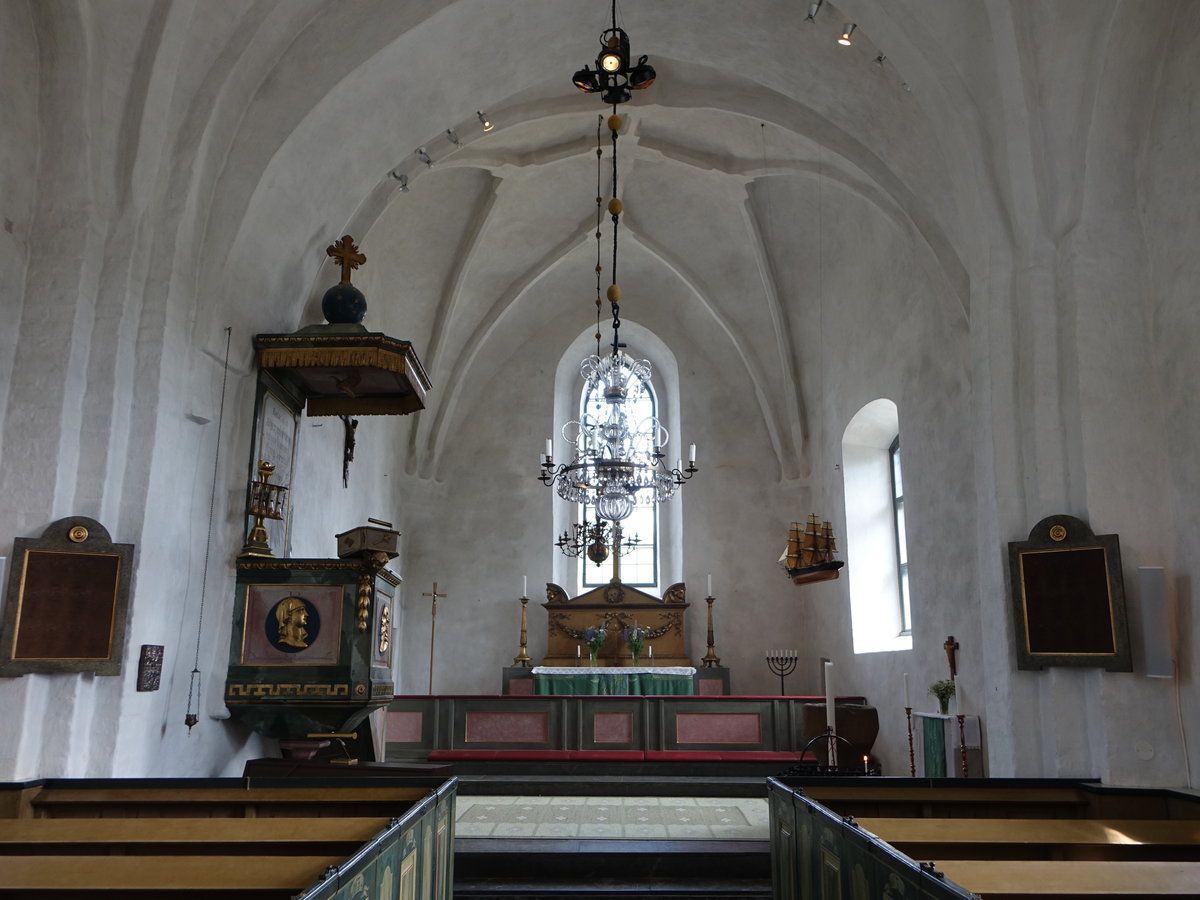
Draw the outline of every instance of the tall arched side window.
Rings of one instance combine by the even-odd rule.
[[[658,506],[653,532],[634,522],[637,512],[624,522],[625,534],[636,533],[644,542],[654,538],[655,545],[648,563],[632,555],[621,560],[621,578],[624,583],[642,586],[651,593],[658,593],[668,585],[682,580],[682,553],[683,505],[686,501],[686,489],[681,489],[672,500]],[[652,365],[653,403],[659,421],[668,430],[669,440],[664,452],[671,463],[687,449],[680,442],[678,363],[669,348],[651,331],[623,317],[620,335],[631,358],[649,360]],[[563,352],[556,369],[554,387],[554,440],[557,461],[564,461],[570,446],[559,431],[564,423],[579,417],[583,384],[579,371],[581,360],[597,352],[594,330],[589,328],[581,333]],[[585,559],[566,557],[553,544],[554,539],[582,519],[581,505],[565,502],[551,490],[553,510],[553,534],[547,536],[547,547],[552,556],[550,581],[568,588],[607,583],[612,577],[611,561],[597,567]],[[657,581],[652,582],[643,575],[652,566]],[[591,522],[594,514],[590,509],[587,516]]]
[[[904,522],[904,498],[900,462],[900,433],[897,407],[893,401],[881,398],[866,405],[854,415],[844,432],[842,446],[846,517],[846,556],[850,587],[853,641],[855,653],[912,649],[912,605],[909,592],[907,540]]]

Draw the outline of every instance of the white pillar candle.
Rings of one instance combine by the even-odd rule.
[[[955,681],[955,691],[952,698],[953,702],[953,713],[956,717],[961,714],[961,699],[962,691],[961,684]]]
[[[696,444],[691,444],[689,448],[689,460],[690,464],[694,464],[696,460]]]
[[[553,452],[553,448],[552,439],[547,438],[546,441],[546,445],[545,454],[547,458],[552,458]]]
[[[907,708],[911,708],[910,690],[909,681],[909,674],[904,672],[903,677],[904,699],[904,706]]]
[[[577,645],[577,660],[581,658],[581,645]]]
[[[824,665],[825,680],[827,724],[828,729],[836,733],[835,708],[831,679],[832,665],[832,661],[826,661]]]
[[[713,596],[712,591],[712,578],[711,574],[707,574],[707,596]]]
[[[648,658],[652,660],[653,658],[653,646],[649,644],[648,649]]]

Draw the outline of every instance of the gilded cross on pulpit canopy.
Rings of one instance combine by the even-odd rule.
[[[341,284],[351,284],[350,272],[366,262],[366,256],[360,252],[351,235],[345,235],[326,249],[327,255],[339,261],[341,269]]]

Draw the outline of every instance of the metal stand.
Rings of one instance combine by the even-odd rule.
[[[521,610],[521,616],[519,642],[519,653],[513,660],[513,665],[530,668],[532,664],[532,660],[527,653],[527,625],[526,606],[528,602],[528,598],[524,596],[520,598]]]
[[[786,696],[784,685],[784,678],[795,670],[798,658],[798,652],[793,650],[781,650],[777,651],[769,651],[765,658],[768,665],[772,672],[780,678],[781,696]],[[710,631],[710,644],[711,642],[711,629]]]
[[[907,726],[908,749],[910,764],[910,777],[916,777],[913,734],[912,727],[912,707],[905,707]]]
[[[708,667],[720,666],[720,658],[715,655],[714,636],[713,609],[714,597],[708,595],[706,602],[708,607],[707,616],[707,654],[702,658],[703,667],[710,668]]]
[[[961,768],[961,774],[963,778],[968,777],[968,764],[967,751],[965,739],[965,727],[964,723],[965,717],[963,714],[957,714],[956,717],[958,723],[959,733],[959,749]]]

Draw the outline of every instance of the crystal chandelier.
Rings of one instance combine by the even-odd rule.
[[[607,207],[612,221],[612,281],[606,292],[612,313],[612,352],[602,357],[600,350],[601,271],[600,247],[603,198],[599,186],[602,162],[599,130],[597,137],[597,297],[597,353],[583,361],[580,369],[591,408],[562,427],[562,435],[574,448],[571,461],[556,465],[552,440],[547,440],[539,478],[546,486],[556,485],[558,494],[567,501],[594,506],[597,518],[616,523],[630,516],[639,500],[661,504],[697,472],[695,444],[690,446],[687,468],[679,461],[670,469],[663,462],[668,432],[654,416],[639,415],[652,393],[650,388],[651,366],[647,360],[634,360],[625,353],[619,337],[621,290],[617,282],[617,237],[623,204],[617,195],[617,141],[622,122],[615,105],[629,99],[628,91],[603,94],[605,101],[613,104],[614,113],[607,118],[612,144],[612,191]],[[627,52],[615,68],[605,70],[623,72],[627,65]],[[638,64],[653,73],[643,57]],[[599,59],[597,68],[607,68]]]

